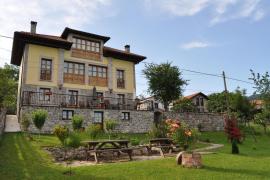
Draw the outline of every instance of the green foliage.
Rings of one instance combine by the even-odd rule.
[[[60,141],[62,144],[63,145],[65,145],[65,141],[69,135],[69,131],[68,127],[60,125],[57,125],[54,127],[53,134],[57,136],[57,137]]]
[[[16,107],[18,83],[18,78],[19,70],[16,66],[5,64],[5,66],[4,67],[0,67],[0,108],[6,108],[8,112],[14,114],[16,111]]]
[[[105,127],[106,131],[111,132],[113,131],[118,124],[116,121],[116,120],[111,119],[107,119],[106,121],[105,119]]]
[[[238,146],[237,142],[238,143],[236,139],[233,139],[232,142],[232,154],[239,154],[239,150]]]
[[[194,112],[196,109],[196,107],[192,101],[192,100],[184,98],[185,99],[177,100],[174,104],[172,110],[175,112]]]
[[[167,137],[168,130],[166,125],[164,121],[161,121],[161,122],[153,126],[150,132],[149,131],[149,136],[152,138],[162,138]]]
[[[266,109],[263,109],[261,113],[256,114],[254,120],[255,123],[262,126],[264,129],[264,131],[266,134],[267,126],[270,122],[270,110]]]
[[[29,127],[31,123],[31,115],[27,113],[26,113],[22,115],[21,126],[23,131],[27,132]]]
[[[41,130],[43,126],[48,115],[48,112],[46,110],[40,109],[38,109],[32,112],[32,118],[33,122],[37,129]]]
[[[70,147],[75,148],[79,147],[81,142],[81,139],[79,135],[75,133],[71,133],[66,139],[65,143],[66,147]]]
[[[189,128],[185,123],[181,122],[181,124],[179,128],[172,134],[172,138],[176,143],[180,144],[180,146],[184,147],[184,149],[188,148],[188,147],[196,142],[197,142],[199,135],[199,131],[198,133],[197,129]]]
[[[137,138],[132,138],[131,137],[130,142],[132,146],[136,146],[140,144],[140,140]]]
[[[87,129],[87,131],[91,139],[96,139],[97,136],[103,132],[101,126],[102,125],[97,124],[94,124],[90,125]]]
[[[83,121],[83,117],[79,115],[74,115],[72,118],[72,126],[74,131],[79,130],[82,128]]]
[[[167,61],[167,63],[163,63],[159,65],[153,64],[146,64],[143,73],[148,81],[149,87],[148,91],[158,100],[162,102],[163,102],[166,112],[168,108],[169,103],[176,99],[178,99],[182,94],[184,84],[185,85],[187,85],[187,81],[185,80],[181,77],[182,73],[181,72],[177,66],[172,66],[170,62],[169,64]]]

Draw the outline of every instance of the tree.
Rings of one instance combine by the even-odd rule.
[[[266,134],[267,126],[270,122],[270,76],[268,72],[262,75],[260,73],[256,73],[252,70],[250,70],[251,72],[252,77],[249,79],[253,80],[253,81],[255,85],[255,90],[254,94],[259,94],[260,99],[264,100],[263,101],[263,107],[262,112],[257,114],[255,117],[255,122],[263,127]]]
[[[83,121],[83,117],[79,115],[74,115],[72,118],[72,126],[74,131],[79,130],[82,128]]]
[[[4,67],[0,68],[0,108],[6,108],[8,111],[8,113],[15,113],[16,109],[17,94],[18,84],[19,71],[17,67],[12,65],[5,64]]]
[[[47,119],[48,113],[46,110],[40,109],[38,109],[32,112],[32,116],[33,122],[35,126],[39,131],[39,135],[40,137],[40,133],[42,128],[44,124],[46,119]]]
[[[174,103],[172,110],[176,112],[194,112],[196,109],[196,107],[192,101],[192,100],[185,98],[178,100],[175,102]]]
[[[116,121],[112,119],[109,119],[105,121],[105,129],[109,136],[109,140],[110,138],[110,136],[111,134],[118,124]]]
[[[148,90],[150,94],[154,96],[157,100],[161,101],[164,105],[165,110],[168,111],[169,102],[170,103],[174,100],[179,98],[182,94],[183,88],[181,88],[185,85],[187,85],[187,81],[182,78],[181,77],[182,73],[181,72],[177,66],[172,66],[170,62],[169,64],[167,61],[167,63],[163,63],[158,65],[156,64],[146,64],[143,73],[148,81],[149,86]]]

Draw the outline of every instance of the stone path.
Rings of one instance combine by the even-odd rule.
[[[223,144],[217,144],[209,143],[205,143],[201,142],[201,143],[209,145],[209,146],[203,148],[195,149],[194,151],[199,153],[202,154],[210,154],[214,152],[207,152],[207,151],[216,149],[220,148],[224,146]]]
[[[18,119],[16,115],[6,115],[6,121],[5,130],[3,131],[8,132],[19,132],[21,131],[20,126],[18,122]]]

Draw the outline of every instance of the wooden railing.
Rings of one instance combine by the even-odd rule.
[[[129,99],[125,98],[124,101],[122,98],[100,97],[93,96],[77,95],[62,94],[52,93],[46,94],[38,92],[28,91],[24,91],[21,98],[22,106],[54,106],[68,108],[76,108],[97,109],[105,109],[126,110],[137,110],[138,101],[133,99]]]
[[[64,82],[67,83],[81,84],[85,84],[85,75],[74,74],[68,73],[64,73]]]

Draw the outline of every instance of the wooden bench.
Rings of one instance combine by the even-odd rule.
[[[174,144],[172,140],[169,138],[157,138],[155,139],[150,139],[149,144],[149,145],[144,146],[147,148],[148,154],[149,156],[152,152],[153,151],[158,151],[162,157],[165,157],[164,153],[167,149],[168,150],[170,155],[176,148],[179,148],[179,146]]]

